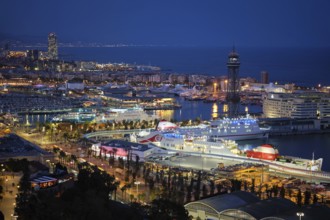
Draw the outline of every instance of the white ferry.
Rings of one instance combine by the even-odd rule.
[[[69,113],[62,115],[56,116],[52,118],[52,122],[89,122],[94,120],[96,116],[96,114],[92,112],[69,112]]]
[[[179,127],[171,122],[163,121],[160,122],[157,128],[158,131],[176,130],[180,133],[189,134],[195,136],[207,136],[208,141],[220,141],[224,139],[237,140],[257,139],[264,138],[268,138],[270,127],[260,127],[257,119],[251,118],[248,114],[245,118],[227,119],[229,118],[215,120],[210,122],[210,125],[206,125],[202,124],[198,126],[190,127]]]
[[[136,134],[131,135],[131,141],[145,144],[152,143],[157,146],[161,148],[165,149],[169,151],[180,152],[185,152],[205,154],[229,155],[233,156],[238,154],[240,152],[237,147],[238,146],[235,141],[231,140],[222,140],[217,142],[213,142],[207,141],[207,136],[191,136],[188,134],[183,134],[176,131],[170,131],[164,132],[156,131],[146,135],[146,133],[135,135]]]
[[[210,140],[216,141],[220,139],[242,140],[253,139],[268,138],[270,127],[260,127],[257,119],[252,118],[248,115],[243,118],[236,118],[230,119],[228,118],[215,120],[211,122],[209,133]]]
[[[176,133],[164,133],[158,142],[154,143],[162,148],[169,150],[198,153],[203,154],[231,155],[236,155],[240,152],[238,151],[236,142],[231,140],[224,140],[217,142],[213,142],[207,141],[205,137],[196,138],[192,138],[188,136]]]
[[[138,120],[144,120],[148,121],[153,120],[159,118],[155,115],[147,114],[142,108],[138,107],[135,107],[131,108],[111,108],[107,111],[98,115],[96,119],[96,122],[103,122],[116,120],[117,121],[127,120],[131,121]]]

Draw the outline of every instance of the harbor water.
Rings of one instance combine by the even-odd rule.
[[[274,145],[279,151],[280,155],[284,155],[312,159],[314,153],[314,159],[323,158],[323,163],[322,170],[330,172],[330,134],[311,134],[309,135],[295,135],[271,137],[266,139],[238,141],[239,148],[250,148],[258,146],[264,143],[268,143]],[[178,121],[194,119],[198,117],[204,120],[209,120],[214,117],[221,117],[224,112],[225,104],[215,103],[205,103],[202,101],[188,101],[178,97],[177,101],[182,105],[182,109],[170,110],[158,110],[154,112],[162,119],[170,120],[173,119]],[[33,124],[45,122],[51,119],[54,115],[42,114],[44,115],[25,115],[22,119],[25,123],[28,117],[29,124]],[[241,112],[244,112],[245,107],[248,107],[250,113],[261,113],[261,106],[255,105],[247,105],[249,106],[241,106]]]

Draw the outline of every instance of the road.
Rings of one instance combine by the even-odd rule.
[[[101,168],[111,175],[115,175],[116,181],[120,181],[120,185],[117,190],[117,200],[125,202],[129,202],[130,198],[129,196],[130,194],[134,195],[134,198],[137,198],[138,194],[145,193],[147,188],[146,187],[143,178],[139,178],[135,181],[140,183],[137,188],[136,185],[134,185],[124,193],[124,196],[122,196],[121,187],[123,187],[126,183],[124,179],[124,175],[119,175],[115,173],[115,168],[109,165],[108,161],[103,159],[96,158],[92,156],[88,157],[87,154],[87,149],[80,145],[76,143],[65,143],[61,141],[50,141],[45,137],[42,134],[38,133],[29,134],[23,131],[16,131],[17,135],[18,135],[27,140],[45,149],[51,149],[56,146],[62,149],[68,155],[74,154],[77,158],[81,158]],[[64,164],[73,170],[73,167],[71,163]],[[126,197],[125,195],[126,192]]]
[[[3,180],[3,185],[4,191],[3,198],[2,202],[0,199],[0,209],[2,213],[3,213],[6,220],[16,219],[17,218],[13,217],[15,204],[16,200],[16,196],[18,192],[18,188],[17,187],[19,183],[21,177],[22,176],[17,173],[13,175],[11,173],[7,173],[7,175],[2,176]]]

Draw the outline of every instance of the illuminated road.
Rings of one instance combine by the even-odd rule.
[[[7,175],[2,176],[3,180],[3,190],[4,192],[2,201],[0,201],[0,210],[4,215],[5,219],[9,219],[7,220],[13,219],[12,216],[14,212],[14,208],[16,204],[16,195],[18,192],[17,186],[20,180],[21,176],[16,175],[18,174],[12,175],[13,174],[8,172]]]

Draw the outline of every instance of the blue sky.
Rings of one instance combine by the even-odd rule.
[[[45,36],[50,32],[56,32],[60,41],[80,41],[110,43],[169,45],[218,46],[228,46],[234,43],[238,46],[311,47],[330,47],[330,0],[237,0],[233,1],[225,0],[82,0],[1,0],[0,5],[1,10],[0,17],[0,33],[23,36]]]

